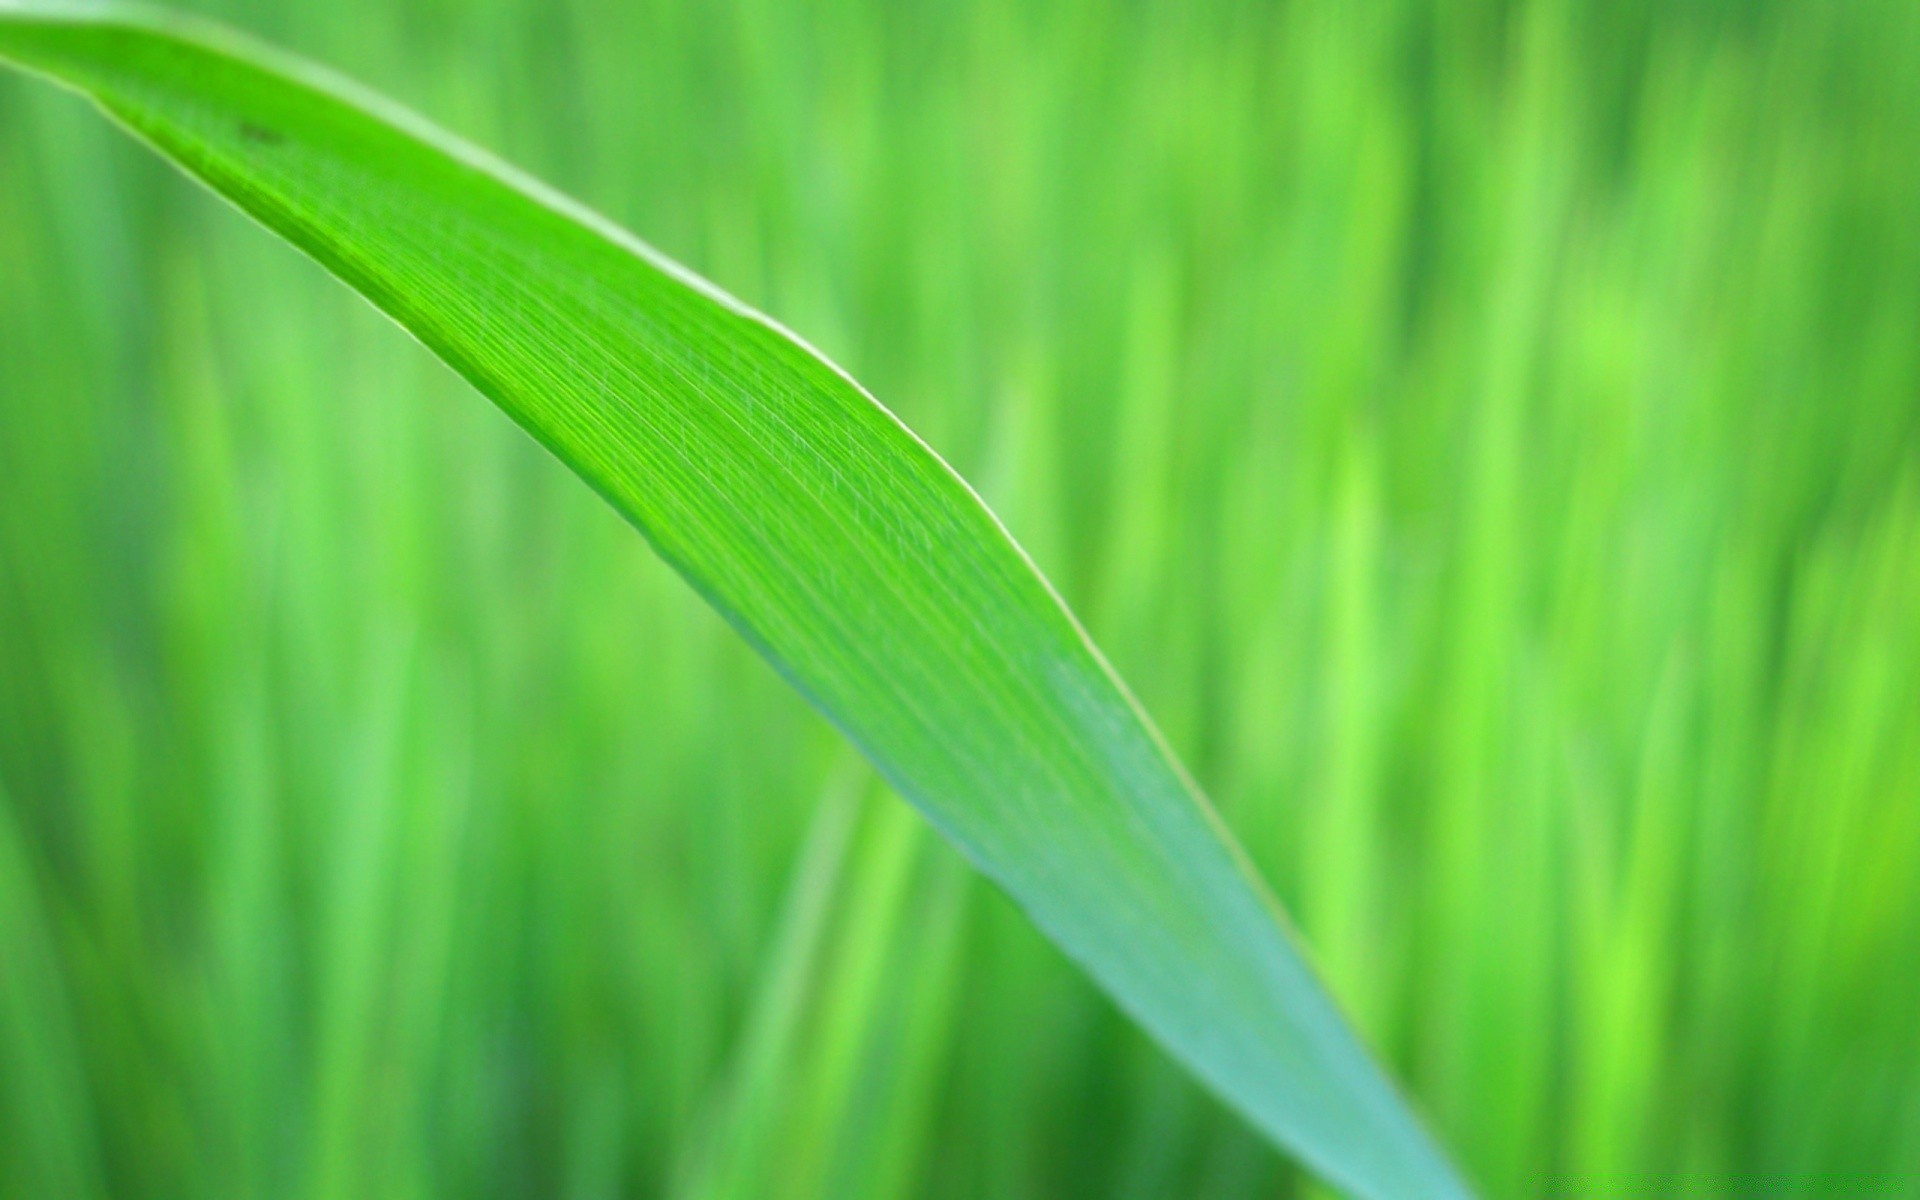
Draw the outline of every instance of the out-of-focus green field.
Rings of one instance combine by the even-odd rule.
[[[1081,614],[1292,909],[1332,983],[1475,1180],[1491,1195],[1920,1195],[1920,7],[1909,0],[1317,4],[695,0],[210,0],[195,6],[350,72],[588,201],[820,344],[974,481]],[[1261,1198],[1295,1191],[1295,1173],[1157,1052],[859,762],[590,492],[368,306],[65,97],[0,79],[0,1196]]]

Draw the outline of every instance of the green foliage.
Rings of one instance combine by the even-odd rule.
[[[818,342],[976,483],[1108,651],[1292,911],[1344,1004],[1490,1194],[1892,1190],[1920,1174],[1920,883],[1920,421],[1919,15],[1911,4],[1289,4],[512,0],[205,0],[196,7],[342,68],[527,166]],[[841,743],[616,519],[450,374],[299,257],[192,191],[70,99],[7,81],[0,114],[0,1193],[34,1195],[1244,1196],[1286,1194],[1292,1171],[1179,1073],[839,748]]]
[[[846,376],[784,330],[601,220],[426,124],[308,66],[175,18],[28,8],[0,13],[0,56],[83,92],[151,145],[351,283],[455,368],[606,498],[911,801],[1171,1050],[1265,1131],[1334,1180],[1366,1196],[1465,1194],[1448,1166],[1339,1017],[1248,862],[1039,573],[957,475]],[[372,830],[390,821],[393,798],[370,786],[362,818]],[[329,1173],[347,1157],[322,1122],[321,1160]],[[347,981],[358,1005],[368,964],[356,963]],[[354,871],[368,868],[371,844],[355,854]]]

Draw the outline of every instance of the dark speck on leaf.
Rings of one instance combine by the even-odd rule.
[[[277,131],[247,122],[242,122],[239,127],[239,132],[246,140],[267,145],[278,145],[284,142],[284,136]]]

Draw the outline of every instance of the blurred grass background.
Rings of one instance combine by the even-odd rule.
[[[194,5],[370,82],[593,204],[823,346],[977,484],[1088,623],[1293,910],[1337,990],[1476,1180],[1493,1195],[1920,1194],[1920,8],[1908,0],[1369,3],[657,0],[205,0]],[[1300,1188],[1286,1164],[1176,1071],[867,771],[598,500],[371,309],[66,98],[0,82],[0,1195],[22,1196],[1268,1197]]]

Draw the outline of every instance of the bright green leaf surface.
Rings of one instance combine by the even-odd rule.
[[[205,27],[138,13],[0,8],[0,55],[79,90],[180,165],[357,288],[465,376],[612,503],[926,815],[1161,1042],[1262,1129],[1336,1183],[1364,1196],[1458,1195],[1465,1189],[1336,1012],[1243,856],[1054,593],[984,505],[944,463],[849,378],[787,332],[542,186],[345,82]]]

